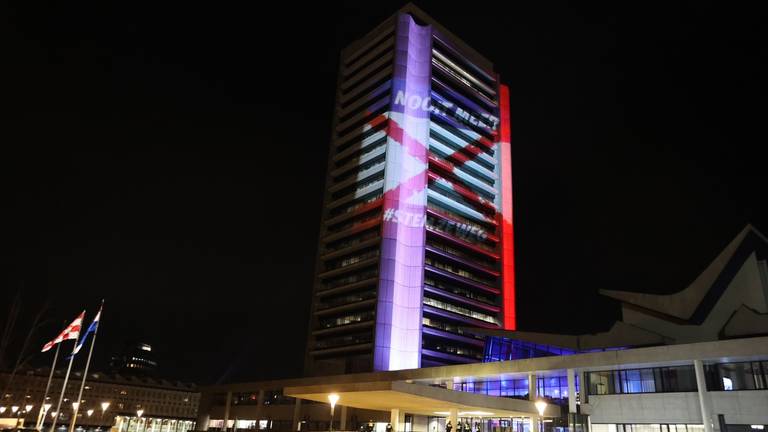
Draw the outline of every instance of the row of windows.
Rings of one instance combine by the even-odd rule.
[[[457,266],[440,261],[426,255],[425,260],[425,264],[435,267],[465,278],[487,285],[494,286],[496,281],[487,278],[481,277],[465,269],[457,267]]]
[[[346,238],[342,240],[330,243],[325,248],[326,252],[332,252],[342,250],[346,248],[350,247],[368,240],[379,237],[379,227],[374,227],[374,228],[363,231],[355,235],[356,236]]]
[[[382,191],[378,191],[371,194],[361,197],[350,202],[349,204],[341,206],[330,211],[329,215],[332,217],[338,216],[352,212],[361,207],[376,200],[381,198],[383,194]]]
[[[375,151],[384,148],[386,144],[386,135],[374,142],[368,144],[356,151],[351,152],[343,158],[335,163],[335,167],[342,167],[354,160],[358,160]],[[365,132],[361,136],[361,137],[351,141],[353,144],[358,144],[366,138],[378,132],[376,128]]]
[[[481,90],[455,71],[444,62],[433,57],[432,60],[432,74],[434,77],[441,78],[447,82],[453,82],[461,85],[451,86],[451,88],[478,104],[492,109],[495,104],[492,98],[487,95]]]
[[[589,394],[594,395],[644,393],[677,392],[697,391],[694,367],[690,365],[685,366],[679,366],[637,369],[603,371],[591,372],[587,375]]]
[[[320,319],[319,324],[320,328],[330,328],[342,326],[370,320],[374,318],[375,313],[372,311],[364,311],[358,312],[336,317]]]
[[[376,298],[376,290],[365,290],[352,293],[329,297],[322,300],[317,303],[317,309],[320,310],[327,309],[343,305],[359,302]]]
[[[497,227],[489,221],[493,219],[488,215],[477,211],[453,199],[449,196],[443,193],[441,189],[434,187],[434,183],[429,183],[427,193],[427,202],[428,208],[436,208],[435,211],[446,215],[450,218],[484,227],[488,225],[487,232],[493,234]],[[492,242],[496,237],[491,237],[487,235],[482,236],[477,240],[471,243],[481,244],[484,241]]]
[[[328,234],[340,233],[375,219],[379,219],[380,215],[380,211],[376,210],[376,211],[356,216],[346,222],[342,224],[336,225],[328,229]]]
[[[752,390],[763,390],[768,389],[768,361],[756,362],[722,363],[719,364],[706,365],[705,370],[706,381],[708,390],[713,391]]]
[[[363,252],[337,259],[327,263],[326,268],[327,271],[347,267],[358,263],[379,256],[379,249],[377,248]]]
[[[273,390],[269,391],[265,391],[264,398],[264,405],[286,405],[295,404],[295,398],[288,396],[283,395],[282,390]]]
[[[425,326],[430,327],[451,333],[467,337],[483,340],[484,338],[483,336],[477,335],[471,333],[467,333],[462,327],[449,323],[444,322],[436,319],[424,316],[422,319],[422,324]]]
[[[422,341],[422,348],[439,352],[477,359],[482,359],[482,354],[481,350],[459,345],[450,341],[441,339],[423,338]]]
[[[491,202],[495,201],[496,191],[489,191],[488,189],[478,185],[474,180],[481,181],[473,175],[464,172],[460,170],[458,172],[454,171],[454,168],[448,168],[440,165],[431,160],[429,166],[429,171],[435,173],[449,181],[455,184],[457,184],[471,191],[476,194],[481,198]],[[440,155],[430,151],[430,159],[444,159]]]
[[[465,288],[458,287],[430,277],[425,276],[424,282],[425,284],[448,292],[491,305],[495,305],[495,300],[487,295],[481,294]]]
[[[466,308],[442,301],[430,298],[425,296],[423,299],[424,304],[427,305],[458,314],[498,325],[500,324],[498,317],[475,311]]]
[[[488,268],[493,272],[492,268],[496,265],[496,261],[479,256],[479,254],[473,254],[467,253],[467,249],[461,249],[447,245],[443,243],[428,239],[427,241],[427,245],[448,253],[459,258],[462,258],[469,261]]]
[[[495,90],[491,87],[495,85],[495,80],[485,73],[480,73],[477,67],[445,44],[439,37],[434,37],[433,44],[432,53],[453,68],[476,86],[482,89],[490,96],[495,95]]]
[[[352,184],[337,191],[332,194],[332,199],[338,199],[345,196],[355,193],[359,192],[376,183],[383,180],[384,174],[383,170],[367,178]]]
[[[376,62],[381,60],[388,54],[384,52],[384,54],[374,57],[370,63],[366,66],[357,70],[355,73],[348,75],[346,81],[353,84],[349,86],[341,89],[342,94],[354,93],[357,88],[364,82],[371,78],[379,72],[391,66],[391,61],[384,61],[379,65],[370,69],[370,70],[363,74],[360,73],[367,67],[371,66]]]
[[[478,213],[487,217],[495,215],[495,211],[482,205],[479,201],[472,200],[458,193],[451,187],[447,185],[433,181],[430,181],[428,185],[429,189],[458,204],[460,204],[471,209]]]
[[[384,160],[384,154],[380,155],[380,156],[363,163],[357,166],[356,168],[349,170],[335,178],[335,183],[339,183],[349,179],[357,176],[366,171],[370,170],[374,171],[378,169],[382,168],[385,163]]]
[[[378,271],[376,267],[373,267],[369,269],[364,271],[359,271],[352,274],[336,278],[329,280],[326,284],[327,289],[331,289],[342,286],[351,284],[372,278],[378,276]]]
[[[462,169],[466,172],[473,174],[475,178],[491,186],[495,186],[495,179],[488,173],[493,173],[495,169],[493,164],[481,157],[477,156],[476,152],[482,152],[482,150],[474,144],[472,139],[459,131],[452,126],[447,124],[439,124],[435,127],[431,128],[429,133],[431,141],[429,150],[447,160],[449,154],[454,153],[461,154],[465,158],[474,162],[489,172],[484,173],[468,164],[462,165]],[[436,130],[434,130],[438,127],[443,129],[465,142],[457,144],[451,139]],[[450,153],[447,154],[433,143],[442,144]],[[475,152],[469,151],[474,148]]]
[[[386,31],[382,36],[368,47],[356,53],[345,61],[345,65],[349,68],[347,76],[353,75],[373,62],[379,56],[375,56],[371,59],[361,63],[362,58],[376,50],[384,44],[392,43],[392,35],[394,31],[394,26]]]
[[[460,222],[451,221],[429,215],[427,217],[426,225],[428,229],[443,233],[462,241],[469,243],[474,246],[492,253],[496,252],[495,244],[489,241],[487,231],[482,227],[465,218],[455,213],[451,213],[451,218],[455,219]],[[428,208],[443,213],[448,212],[434,203],[428,200]]]
[[[429,136],[444,145],[451,148],[455,151],[460,151],[486,169],[492,172],[494,171],[494,158],[495,152],[492,146],[489,146],[493,141],[471,130],[465,128],[461,128],[461,125],[449,117],[443,116],[439,111],[432,111],[429,116],[432,123]],[[457,139],[462,142],[456,142]]]
[[[607,394],[675,392],[690,392],[697,391],[695,372],[692,365],[681,366],[607,371],[589,372],[588,377],[590,394],[598,395]],[[705,378],[708,391],[763,390],[768,389],[768,361],[724,363],[705,365]]]
[[[477,393],[494,396],[520,398],[527,399],[529,392],[529,381],[526,377],[521,379],[493,380],[461,381],[451,383],[453,391]],[[568,389],[567,376],[552,376],[548,377],[537,377],[536,383],[537,391],[537,395],[551,399],[567,399],[569,394]],[[579,380],[577,375],[575,378],[575,389],[578,393],[579,387]]]
[[[349,193],[341,198],[340,198],[332,202],[337,202],[350,201],[358,201],[362,198],[367,199],[372,193],[381,192],[381,188],[383,185],[383,177],[380,177],[370,182],[367,182],[359,187],[354,191]],[[378,182],[379,186],[376,189],[378,190],[367,192],[363,195],[360,195],[363,191],[376,185]]]
[[[704,426],[700,424],[598,424],[592,423],[591,426],[592,432],[704,432]]]
[[[318,349],[323,349],[357,344],[368,343],[373,340],[373,336],[371,332],[366,332],[364,333],[358,333],[328,338],[320,339],[316,341],[315,346]]]

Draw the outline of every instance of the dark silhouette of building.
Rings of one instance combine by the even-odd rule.
[[[121,352],[112,356],[109,364],[111,372],[123,375],[146,376],[153,376],[157,374],[158,368],[158,364],[151,345],[141,342],[133,342],[126,344]]]

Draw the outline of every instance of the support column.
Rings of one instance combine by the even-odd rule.
[[[392,427],[393,432],[401,432],[404,426],[404,413],[399,409],[392,409],[390,415],[390,423]]]
[[[531,401],[535,401],[537,396],[537,376],[534,374],[529,374],[528,377],[528,392],[529,400]]]
[[[579,372],[579,398],[581,404],[589,404],[588,390],[589,391],[588,387],[587,372],[583,370]]]
[[[210,410],[212,402],[212,395],[207,393],[203,393],[200,398],[200,401],[198,407],[198,415],[196,421],[196,430],[204,432],[208,432],[210,417]]]
[[[528,377],[529,394],[529,399],[531,402],[535,402],[537,395],[537,376],[534,374],[529,374]],[[537,413],[532,413],[530,419],[531,417],[531,432],[539,432],[539,417]]]
[[[713,432],[712,419],[709,407],[709,396],[707,392],[705,376],[702,360],[694,360],[694,367],[698,391],[698,395],[702,420],[704,428],[704,432]]]
[[[229,391],[226,396],[226,400],[225,404],[223,431],[227,431],[228,429],[228,423],[230,412],[232,393],[233,392]],[[704,432],[708,432],[710,431],[706,431]]]
[[[301,399],[297,398],[294,400],[296,400],[294,408],[293,419],[293,431],[298,431],[300,419],[301,411]]]
[[[347,415],[347,406],[341,406],[340,421],[340,425],[339,429],[342,431],[346,431]]]
[[[569,413],[577,413],[576,398],[575,373],[576,373],[574,369],[567,369],[568,400]]]
[[[257,423],[261,418],[261,414],[263,409],[264,401],[264,397],[265,391],[262,389],[258,391],[257,398],[256,419]],[[258,426],[258,422],[257,424],[257,428]]]
[[[448,422],[449,420],[452,426],[452,432],[456,432],[458,429],[457,430],[458,418],[458,409],[454,408],[452,408],[449,413]]]

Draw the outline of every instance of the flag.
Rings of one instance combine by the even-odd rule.
[[[71,323],[54,339],[45,344],[43,348],[42,347],[42,352],[45,352],[49,350],[55,345],[65,340],[78,339],[84,317],[85,311],[84,311]]]
[[[84,344],[87,338],[90,333],[95,333],[98,327],[101,311],[101,307],[100,309],[84,334],[80,339],[73,351],[73,355],[78,353]]]

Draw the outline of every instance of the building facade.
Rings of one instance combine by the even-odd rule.
[[[336,110],[307,351],[307,378],[219,385],[203,388],[197,425],[201,431],[234,432],[239,429],[274,431],[479,432],[755,432],[768,428],[768,239],[748,225],[689,286],[671,295],[602,291],[618,301],[622,316],[609,331],[597,334],[567,335],[517,331],[514,313],[514,272],[511,213],[510,175],[508,92],[492,71],[492,65],[410,4],[342,53]]]
[[[509,93],[493,69],[493,65],[414,6],[408,5],[342,52],[314,288],[306,362],[309,375],[403,369],[481,361],[485,337],[465,328],[515,329],[515,301],[509,105]]]
[[[332,428],[338,431],[354,431],[371,421],[377,431],[384,431],[389,423],[396,432],[446,432],[449,420],[455,432],[457,424],[468,425],[473,432],[555,432],[592,430],[597,432],[758,432],[768,426],[768,336],[607,351],[472,364],[253,383],[242,383],[204,388],[198,424],[201,430],[230,431],[245,429],[284,431],[316,431],[331,430],[328,394],[339,394]],[[539,415],[533,401],[547,402],[543,416]],[[279,405],[264,402],[279,394]]]
[[[147,378],[131,377],[96,372],[90,373],[84,388],[76,424],[86,429],[112,429],[116,432],[184,432],[194,429],[200,394],[194,384]],[[35,425],[42,405],[49,374],[49,369],[37,369],[17,373],[13,377],[8,373],[0,373],[0,386],[6,390],[0,405],[4,407],[32,405],[32,410],[20,416],[26,425]],[[70,424],[73,411],[72,404],[77,398],[82,378],[82,372],[73,372],[68,382],[57,424],[66,427]],[[63,383],[64,371],[55,370],[46,402],[53,405],[45,415],[45,423],[50,424]],[[101,406],[107,402],[106,410]]]
[[[448,424],[475,432],[572,432],[624,432],[758,432],[768,426],[768,239],[752,226],[745,227],[690,284],[677,293],[664,295],[618,291],[603,292],[621,301],[622,318],[607,332],[583,335],[567,335],[483,329],[487,337],[483,363],[319,377],[261,383],[243,383],[205,388],[199,423],[203,429],[208,425],[220,431],[250,425],[263,430],[325,430],[332,426],[338,430],[354,430],[370,421],[382,431],[390,424],[396,432],[448,432]],[[234,403],[250,393],[252,400],[266,400],[259,391],[280,395],[285,413],[266,406],[256,409]],[[339,394],[339,419],[330,425],[328,394]],[[542,421],[533,401],[546,401],[548,408]]]

